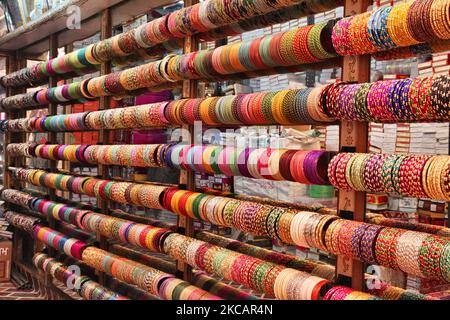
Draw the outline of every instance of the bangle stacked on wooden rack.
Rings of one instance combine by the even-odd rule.
[[[305,266],[305,261],[292,260],[292,257],[279,254],[277,259],[277,253],[267,250],[238,242],[209,233],[202,232],[198,234],[201,239],[213,244],[232,249],[232,250],[247,254],[268,261],[272,261],[276,263],[296,268],[300,267],[299,262],[301,263],[301,271],[311,271],[313,275],[324,277],[320,274],[326,274],[331,275],[331,272],[324,272],[321,267],[326,267],[326,265],[322,265],[312,261],[309,268]],[[403,299],[413,299],[418,300],[429,299],[429,297],[417,294],[396,288],[383,286],[380,290],[374,292],[386,299],[394,300]],[[90,231],[97,232],[101,232],[109,238],[117,239],[128,243],[129,241],[119,236],[114,237],[110,232],[106,232],[103,230],[110,230],[118,229],[122,231],[123,227],[117,226],[113,223],[114,227],[109,228],[105,226],[105,222],[112,221],[121,221],[104,215],[93,213],[88,213],[96,216],[97,222],[94,224],[98,227],[90,228]],[[22,221],[27,217],[16,213],[10,213],[6,216],[13,224],[27,231],[30,228],[28,223],[23,224]],[[57,211],[62,205],[49,202],[50,206],[43,205],[42,207],[35,199],[30,207],[37,209],[36,206],[40,209],[40,213],[47,214],[46,209],[42,210],[42,208],[46,207]],[[144,232],[145,236],[146,244],[140,245],[154,251],[156,249],[151,245],[149,245],[147,239],[153,232]],[[145,230],[148,226],[136,224],[130,224],[131,228],[135,227],[141,230]],[[77,216],[75,220],[84,222],[84,216],[80,218]],[[66,219],[66,221],[76,225],[80,223]],[[139,234],[135,238],[144,239]],[[128,234],[135,234],[130,229]],[[331,281],[333,277],[325,277]],[[165,240],[160,241],[161,246]],[[24,203],[22,207],[28,207]],[[317,268],[317,274],[313,273]],[[266,255],[271,257],[267,260]],[[78,212],[80,215],[84,212]],[[72,210],[74,208],[67,208]]]
[[[335,275],[335,269],[333,266],[314,260],[303,260],[297,257],[262,248],[235,240],[223,237],[219,235],[204,231],[196,233],[195,238],[225,248],[260,259],[271,262],[301,271],[307,272],[313,275],[326,279],[330,281],[334,281]]]
[[[361,292],[342,286],[337,286],[332,288],[326,293],[326,294],[323,299],[326,300],[381,300],[378,297],[371,295],[367,293]]]
[[[91,178],[81,178],[57,174],[51,174],[38,170],[16,169],[15,174],[17,178],[38,185],[101,197],[122,203],[134,204],[157,209],[164,208],[179,215],[211,222],[216,225],[228,226],[257,235],[269,236],[286,243],[294,243],[299,246],[315,248],[370,263],[382,265],[421,277],[439,279],[450,281],[448,270],[450,255],[450,240],[423,233],[392,228],[341,219],[336,216],[270,206],[252,202],[214,196],[173,188],[122,182],[116,182]],[[136,193],[151,196],[144,202],[138,198],[129,196]],[[406,253],[411,246],[418,256],[406,258]],[[378,181],[376,177],[370,181]],[[422,240],[416,242],[413,238]],[[377,174],[371,171],[372,175]]]
[[[329,165],[328,172],[328,176],[332,185],[339,189],[346,190],[351,190],[397,194],[420,198],[429,198],[439,200],[450,201],[450,156],[404,155],[364,154],[340,153],[332,159]]]
[[[378,81],[373,83],[353,84],[341,82],[311,89],[286,90],[264,93],[244,94],[233,96],[191,99],[185,99],[139,106],[73,114],[5,120],[1,124],[1,130],[15,132],[76,131],[106,129],[116,129],[150,127],[162,127],[173,125],[194,124],[197,120],[209,125],[226,125],[313,124],[320,123],[325,124],[338,120],[377,122],[394,122],[450,121],[448,102],[445,89],[450,82],[450,76],[441,75],[397,80]]]
[[[228,176],[244,176],[257,179],[284,180],[293,181],[305,184],[328,185],[327,168],[333,153],[322,151],[307,151],[280,149],[237,149],[232,147],[210,146],[198,146],[181,144],[127,145],[116,145],[112,146],[100,145],[57,145],[9,144],[6,151],[12,156],[28,156],[39,157],[52,160],[67,160],[73,162],[142,167],[161,167],[166,166],[186,170],[214,174],[224,174]]]
[[[25,231],[29,233],[32,233],[36,224],[40,223],[40,219],[25,215],[12,211],[7,211],[4,213],[4,217],[11,225],[19,227],[20,229]]]
[[[210,244],[175,233],[170,233],[162,242],[165,252],[173,258],[186,262],[196,268],[222,277],[263,293],[268,297],[293,300],[317,300],[324,294],[329,282],[325,279],[292,269],[287,268]],[[128,283],[135,284],[153,294],[157,294],[164,299],[188,299],[194,295],[197,299],[205,292],[193,286],[186,287],[184,293],[178,296],[171,286],[181,286],[183,281],[170,277],[155,269],[147,268],[147,273],[153,281],[150,285],[144,270],[138,274],[133,272],[133,268],[142,268],[139,264],[130,261],[110,254],[102,250],[83,244],[82,258],[74,255],[70,255],[84,262],[95,269],[112,275]],[[67,253],[65,246],[61,247],[54,244],[53,233],[57,239],[68,239],[64,242],[83,243],[77,240],[69,238],[52,229],[36,225],[34,233],[38,235],[38,239],[47,244]],[[296,280],[294,286],[288,285],[287,279]],[[216,297],[208,294],[205,298],[211,299]],[[48,235],[39,236],[42,232],[48,232]],[[102,228],[101,221],[98,229]]]
[[[312,26],[296,28],[289,31],[247,42],[241,42],[216,48],[212,50],[204,50],[182,55],[168,55],[163,59],[125,70],[57,87],[42,89],[34,93],[28,93],[23,95],[8,97],[1,100],[1,106],[6,110],[16,108],[25,108],[53,103],[65,103],[75,100],[81,100],[98,98],[102,96],[126,95],[137,90],[148,88],[162,89],[184,79],[204,79],[208,80],[223,79],[224,76],[247,72],[251,78],[253,70],[269,70],[275,67],[291,66],[314,63],[334,57],[334,51],[328,52],[332,46],[328,44],[332,38],[322,37],[321,33],[327,33],[326,25],[320,24],[318,31]]]
[[[237,0],[232,0],[226,3],[226,9],[221,0],[208,0],[190,7],[186,7],[113,37],[88,46],[60,57],[55,58],[18,71],[0,78],[0,84],[9,87],[17,87],[42,84],[51,76],[62,75],[68,77],[74,73],[90,73],[97,66],[104,62],[111,61],[117,65],[122,65],[130,61],[149,58],[170,49],[174,45],[168,42],[190,35],[210,31],[202,37],[211,40],[221,38],[268,25],[316,13],[327,11],[342,5],[342,0],[312,0],[299,4],[299,0],[281,0],[277,1],[255,0],[250,4]],[[175,47],[183,47],[178,42]],[[162,42],[163,46],[156,46]]]
[[[191,7],[184,8],[131,30],[61,57],[21,70],[16,73],[2,77],[1,82],[6,86],[21,86],[31,83],[40,83],[52,75],[77,71],[88,72],[94,66],[115,58],[126,57],[142,49],[146,49],[174,38],[180,38],[199,32],[204,32],[222,26],[230,26],[215,32],[226,35],[231,28],[233,34],[244,31],[237,25],[230,25],[231,22],[274,11],[288,5],[294,5],[291,11],[296,13],[295,5],[296,1],[282,1],[249,8],[238,0],[227,4],[228,12],[218,0],[211,0]],[[420,6],[420,0],[381,8],[374,11],[353,16],[339,20],[327,39],[332,39],[332,46],[327,45],[326,48],[334,48],[339,55],[365,54],[418,44],[434,40],[450,40],[450,24],[445,15],[446,5],[445,1],[427,1],[427,6]],[[285,49],[296,51],[289,41],[293,41],[295,32],[289,31],[285,37],[277,36],[268,41],[257,40],[265,45],[270,43],[271,49],[275,43],[282,43]],[[324,3],[311,2],[309,5],[312,12],[320,12],[340,5],[341,1],[329,1]],[[319,52],[324,53],[327,58],[330,53],[314,44],[314,48],[309,46],[309,52],[305,51],[301,54],[303,58],[297,61],[307,61]],[[283,66],[287,61],[296,62],[295,53],[279,60]],[[231,65],[219,66],[217,69],[229,74]],[[221,49],[226,54],[241,53],[235,45],[235,50]],[[276,57],[261,57],[264,64],[268,61],[277,62]],[[266,24],[271,21],[269,15],[259,23]],[[309,37],[298,33],[298,39],[303,40]],[[216,34],[210,33],[209,38],[217,38]],[[312,39],[318,33],[313,33],[308,41]],[[416,50],[419,54],[424,51]],[[254,60],[250,65],[255,66]],[[246,64],[240,61],[241,66]],[[247,55],[250,59],[253,55]],[[233,60],[227,57],[227,61]],[[300,48],[304,43],[296,48]]]
[[[190,171],[203,172],[213,174],[224,174],[228,176],[244,176],[258,179],[281,180],[293,181],[305,184],[310,184],[325,185],[329,184],[325,167],[328,164],[332,154],[324,151],[305,151],[281,149],[265,149],[267,148],[253,149],[248,148],[242,149],[237,149],[232,147],[212,146],[175,145],[168,148],[167,156],[164,163],[168,166]]]
[[[41,241],[49,246],[58,250],[65,253],[65,254],[78,260],[80,260],[84,251],[87,247],[87,244],[81,241],[75,239],[66,237],[65,235],[57,231],[43,226],[44,225],[37,224],[33,227],[34,239]]]
[[[51,216],[57,220],[69,223],[85,231],[100,233],[109,238],[118,240],[159,252],[163,251],[161,247],[164,239],[171,231],[135,223],[130,223],[126,220],[115,218],[82,208],[77,208],[61,203],[51,201],[31,196],[26,193],[10,189],[5,189],[1,195],[1,199],[11,203],[13,202],[24,208],[32,210],[46,217]],[[223,237],[207,232],[198,232],[195,237],[200,240],[267,261],[286,266],[300,271],[304,271],[329,280],[334,280],[334,267],[315,261],[302,260],[296,257],[283,254]],[[32,230],[33,225],[38,222],[38,219],[30,218],[28,230]],[[17,197],[23,201],[16,201]],[[26,217],[18,215],[18,218]],[[25,223],[22,224],[25,228]]]
[[[317,277],[292,269],[287,268],[244,255],[178,234],[171,234],[165,241],[165,252],[174,258],[187,262],[191,266],[207,272],[211,274],[215,274],[258,291],[265,293],[267,297],[276,297],[277,299],[302,300],[318,300],[322,291],[328,283],[327,280]],[[286,278],[292,279],[296,278],[297,282],[291,286],[287,286]]]
[[[343,120],[358,121],[391,122],[434,121],[450,121],[450,114],[448,104],[448,99],[444,93],[450,82],[450,76],[436,76],[420,77],[413,79],[408,79],[381,81],[368,84],[346,84],[342,82],[326,86],[322,91],[320,106],[323,112],[331,118]]]
[[[426,295],[413,291],[409,290],[405,290],[400,288],[389,286],[385,283],[381,282],[378,288],[374,288],[369,290],[370,293],[379,297],[385,300],[436,300],[430,296]]]
[[[233,176],[243,176],[260,179],[285,180],[307,184],[326,185],[330,183],[338,189],[397,194],[420,198],[428,198],[448,201],[450,197],[449,173],[450,169],[450,156],[427,156],[423,155],[409,156],[400,155],[340,153],[330,161],[332,154],[324,151],[306,151],[275,149],[239,149],[217,146],[195,146],[182,144],[172,145],[128,145],[124,146],[46,145],[10,144],[6,149],[12,155],[30,155],[50,159],[68,160],[74,162],[81,162],[144,167],[157,167],[168,166],[191,171],[222,174]],[[68,189],[79,190],[84,186],[66,185]],[[86,183],[85,178],[79,182]]]
[[[47,245],[67,254],[67,255],[83,262],[96,270],[107,273],[124,282],[135,285],[151,294],[167,300],[219,300],[220,298],[177,278],[171,275],[124,258],[114,255],[73,238],[69,238],[63,234],[57,231],[36,223],[31,233],[35,239],[40,241]],[[15,224],[14,226],[23,230],[21,224]]]
[[[33,263],[35,267],[49,274],[54,278],[65,284],[66,286],[71,285],[72,291],[73,290],[82,297],[87,300],[130,300],[126,297],[118,294],[93,281],[88,277],[79,275],[69,270],[65,265],[43,253],[36,253],[33,258]]]
[[[371,54],[380,51],[384,51],[395,48],[409,46],[434,40],[446,40],[450,39],[450,21],[446,15],[447,11],[447,5],[446,1],[436,0],[427,1],[425,6],[422,0],[417,0],[398,4],[394,6],[382,7],[371,12],[348,17],[339,20],[333,30],[332,41],[337,53],[341,55],[354,55]]]
[[[427,224],[425,223],[416,223],[394,218],[386,218],[384,215],[376,213],[367,213],[366,218],[368,222],[390,227],[398,228],[434,234],[441,237],[450,238],[450,229],[444,226]]]

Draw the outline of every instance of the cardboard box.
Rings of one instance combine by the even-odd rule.
[[[12,249],[12,242],[10,241],[0,241],[0,282],[6,282],[10,280],[11,271]]]

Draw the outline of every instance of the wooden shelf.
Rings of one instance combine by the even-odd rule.
[[[101,12],[107,8],[111,8],[111,15],[112,25],[115,26],[129,21],[138,16],[146,13],[150,10],[176,2],[176,0],[154,0],[150,1],[132,0],[108,0],[104,1],[82,0],[72,0],[50,15],[44,15],[38,20],[28,24],[6,35],[0,39],[0,51],[8,51],[21,50],[20,54],[24,57],[37,58],[43,53],[49,50],[48,42],[47,38],[52,34],[58,34],[58,46],[63,47],[69,44],[89,37],[99,32],[99,26],[101,23]],[[67,17],[66,9],[71,5],[76,5],[80,7],[82,15],[81,29],[77,30],[69,30],[66,25]]]

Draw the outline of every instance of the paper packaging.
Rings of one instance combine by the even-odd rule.
[[[6,282],[10,280],[11,269],[12,251],[12,242],[10,241],[0,241],[0,282]]]

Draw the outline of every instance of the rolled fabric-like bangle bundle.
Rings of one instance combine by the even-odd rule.
[[[40,219],[25,215],[12,211],[8,211],[4,213],[4,218],[13,226],[29,233],[33,232],[35,226],[39,223],[40,223]]]
[[[329,290],[325,295],[323,299],[326,300],[383,300],[376,296],[366,293],[356,291],[347,287],[339,286],[337,286],[330,289]]]

